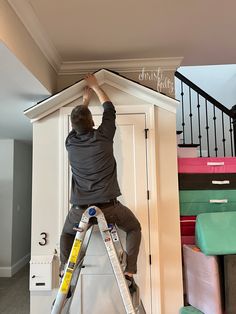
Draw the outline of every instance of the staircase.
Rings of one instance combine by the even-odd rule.
[[[192,158],[178,158],[178,167],[180,210],[180,223],[183,263],[185,307],[180,310],[180,314],[189,313],[199,313],[211,314],[236,313],[235,285],[236,281],[235,269],[236,261],[235,231],[236,217],[236,160],[235,156],[236,144],[236,116],[235,105],[230,110],[221,104],[178,72],[174,73],[178,79],[180,95],[175,96],[182,101],[177,116],[177,129],[178,157],[194,157]],[[197,157],[219,157],[217,158],[195,158]],[[214,246],[215,251],[211,250]]]
[[[180,91],[180,95],[176,95],[176,98],[180,100],[180,107],[177,113],[177,128],[178,156],[181,157],[232,157],[236,155],[236,105],[229,109],[223,105],[176,70],[175,75],[177,79],[176,85]]]

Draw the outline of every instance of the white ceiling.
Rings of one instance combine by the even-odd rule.
[[[117,1],[105,0],[20,0],[8,0],[28,30],[47,58],[58,72],[68,63],[72,66],[79,61],[112,60],[144,58],[168,58],[183,57],[182,65],[236,64],[236,41],[234,40],[236,0],[229,0],[225,2],[212,0],[198,1],[181,0],[177,1],[169,0],[121,0]],[[0,43],[0,138],[14,138],[27,140],[31,138],[31,124],[22,114],[23,110],[49,94],[45,89],[10,52],[7,48]]]
[[[234,39],[236,0],[229,0],[225,2],[212,0],[198,1],[181,0],[177,1],[169,0],[121,0],[117,1],[103,0],[96,1],[90,0],[21,0],[19,12],[23,12],[23,7],[27,7],[27,13],[30,7],[35,18],[30,20],[33,24],[37,20],[37,27],[40,27],[47,39],[54,47],[62,61],[81,61],[144,58],[177,57],[184,57],[182,65],[229,64],[236,63],[236,43]],[[19,4],[19,0],[8,0],[12,3]],[[28,29],[32,29],[32,25],[28,25]],[[22,19],[27,23],[26,19]]]

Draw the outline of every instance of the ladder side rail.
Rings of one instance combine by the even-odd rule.
[[[72,304],[75,293],[81,270],[83,266],[84,258],[85,257],[88,246],[93,230],[93,224],[87,231],[85,235],[84,239],[78,259],[76,266],[75,266],[71,282],[71,296],[66,303],[63,309],[62,313],[64,314],[68,314],[70,310],[71,304]]]
[[[112,224],[111,229],[110,231],[113,243],[121,265],[122,269],[125,269],[126,265],[126,253],[124,249],[119,235],[118,228],[116,225]]]
[[[118,258],[111,236],[107,223],[103,214],[101,210],[97,207],[96,208],[96,215],[100,232],[106,248],[115,276],[119,289],[127,314],[135,314],[136,312],[134,308],[129,290],[128,286],[127,285],[125,277]]]
[[[81,250],[83,241],[87,230],[89,227],[89,221],[90,217],[88,211],[86,210],[83,214],[81,220],[79,224],[78,230],[76,233],[72,248],[70,254],[69,259],[66,265],[65,272],[62,280],[54,303],[52,309],[51,314],[61,314],[64,306],[71,282],[73,273],[75,269],[75,266],[78,260],[79,255]]]
[[[120,264],[123,271],[125,270],[127,259],[126,253],[123,247],[122,243],[120,239],[119,231],[117,226],[112,224],[110,232],[113,242]],[[140,298],[139,289],[139,288],[136,284],[136,292],[132,294],[131,293],[132,303],[137,314],[146,314],[144,307]]]

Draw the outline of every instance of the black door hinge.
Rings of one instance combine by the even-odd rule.
[[[147,198],[149,201],[150,197],[150,192],[151,191],[147,190]]]
[[[148,137],[148,133],[149,129],[144,129],[145,133],[145,139],[149,138]]]
[[[151,265],[152,264],[151,255],[150,253],[149,255],[149,264]]]

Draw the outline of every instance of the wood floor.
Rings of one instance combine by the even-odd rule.
[[[30,305],[29,282],[29,269],[28,265],[23,268],[16,274],[11,278],[0,278],[0,314],[30,314]]]

